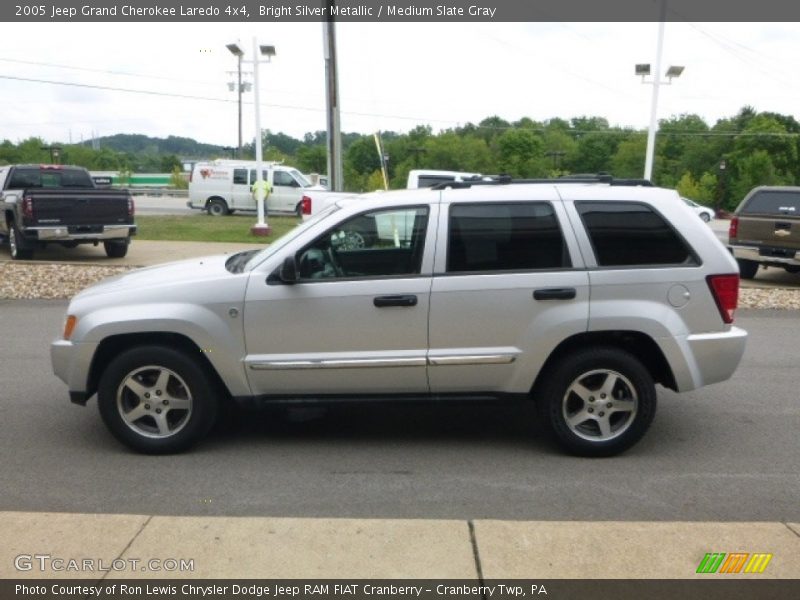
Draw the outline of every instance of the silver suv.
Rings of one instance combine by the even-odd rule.
[[[184,261],[131,272],[86,289],[71,301],[62,338],[52,344],[53,371],[68,385],[72,401],[83,405],[96,393],[101,416],[117,439],[143,453],[183,451],[210,431],[220,406],[231,401],[248,404],[294,401],[325,401],[534,399],[543,425],[566,451],[584,456],[612,456],[639,441],[655,416],[657,383],[681,393],[730,378],[743,356],[747,333],[732,325],[739,284],[738,266],[722,244],[674,191],[614,183],[552,181],[547,183],[465,182],[438,188],[372,194],[341,200],[261,251]]]

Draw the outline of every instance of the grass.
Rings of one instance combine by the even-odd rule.
[[[286,216],[269,216],[267,221],[273,232],[267,237],[257,237],[250,234],[250,229],[256,222],[255,215],[234,215],[214,217],[201,213],[186,216],[170,215],[151,215],[137,216],[135,220],[138,229],[136,239],[164,241],[189,241],[251,243],[269,243],[295,227],[300,222],[299,218]]]

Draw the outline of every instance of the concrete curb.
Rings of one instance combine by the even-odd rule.
[[[254,578],[265,579],[336,578],[561,579],[597,578],[678,579],[710,576],[694,573],[707,552],[773,553],[765,573],[735,575],[743,578],[780,579],[800,578],[800,524],[772,522],[744,523],[716,522],[537,522],[481,520],[319,519],[251,517],[184,517],[131,515],[0,512],[0,526],[5,538],[0,554],[0,578]],[[193,570],[166,570],[167,560],[192,561]],[[79,566],[85,559],[93,561],[91,571],[70,570],[70,558]],[[165,566],[160,570],[148,570],[148,561],[155,559]]]

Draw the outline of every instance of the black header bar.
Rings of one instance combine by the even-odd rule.
[[[13,0],[0,3],[0,20],[8,22],[259,22],[309,22],[333,19],[339,22],[654,22],[660,20],[662,1],[666,1],[666,20],[696,22],[776,22],[800,21],[800,2],[787,0],[638,0],[411,0],[405,1],[377,0],[182,0]]]

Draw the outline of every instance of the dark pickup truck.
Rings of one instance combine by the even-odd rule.
[[[35,249],[54,242],[70,248],[85,243],[102,244],[108,257],[117,258],[126,256],[131,237],[137,232],[134,222],[134,204],[129,191],[98,188],[87,170],[81,167],[54,165],[10,165],[0,167],[0,235],[8,240],[11,257],[15,260],[32,258]]]
[[[752,190],[737,207],[729,228],[729,248],[739,264],[741,277],[745,279],[754,279],[760,266],[780,267],[791,273],[800,273],[800,187],[776,186],[761,186]]]

